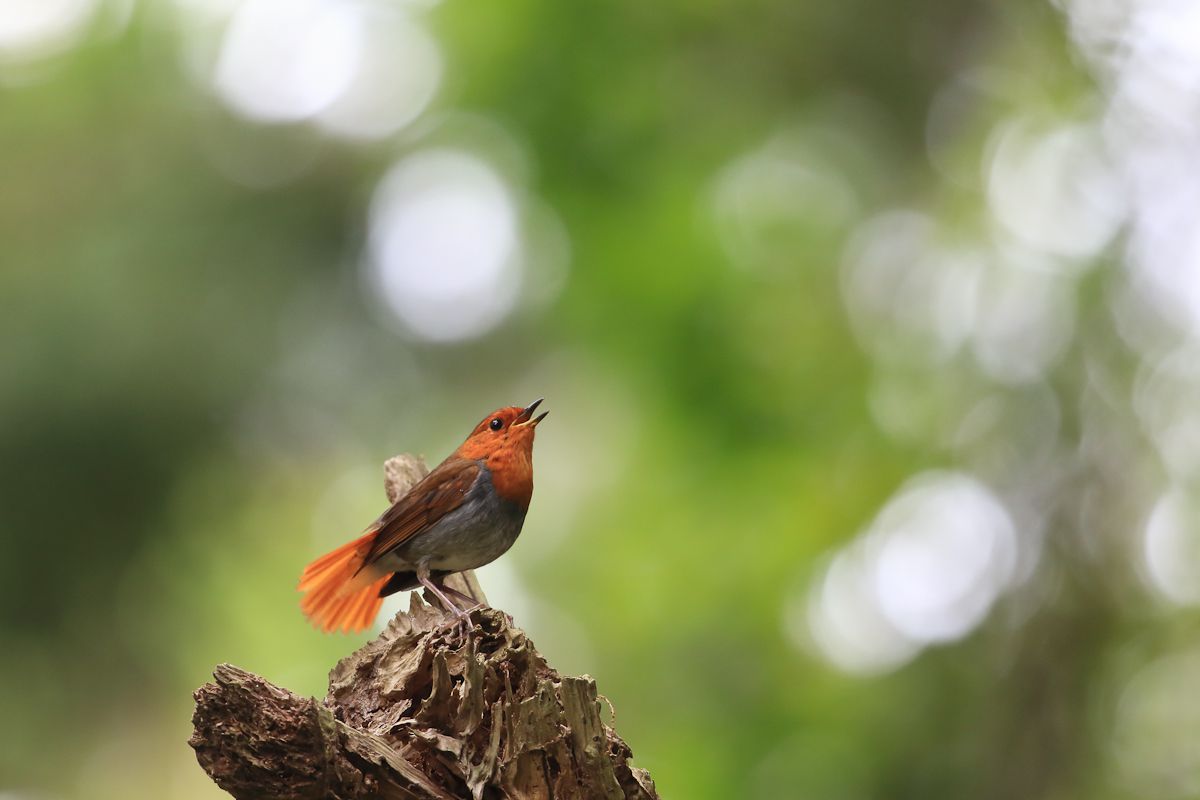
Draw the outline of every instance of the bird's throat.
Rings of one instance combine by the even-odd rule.
[[[531,453],[525,452],[523,448],[506,448],[490,454],[485,460],[485,464],[490,472],[497,495],[502,499],[516,504],[522,509],[527,509],[530,503],[533,489],[533,477]]]

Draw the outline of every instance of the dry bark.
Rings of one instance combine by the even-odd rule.
[[[238,798],[410,798],[415,800],[465,798],[585,798],[657,800],[649,774],[628,764],[632,751],[601,718],[600,698],[592,678],[559,676],[505,613],[485,607],[472,611],[470,632],[455,627],[453,615],[413,594],[409,610],[396,615],[381,635],[338,663],[330,673],[329,692],[323,701],[298,696],[231,665],[217,666],[213,681],[197,690],[191,744],[201,765],[219,786]],[[392,459],[386,467],[389,497],[397,496],[424,473],[424,465],[413,458]],[[482,593],[470,574],[455,587],[482,600]]]

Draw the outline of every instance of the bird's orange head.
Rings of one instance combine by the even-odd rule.
[[[501,497],[527,508],[532,492],[532,451],[536,428],[549,412],[533,416],[542,398],[525,407],[505,407],[492,412],[479,423],[455,453],[459,457],[483,461],[492,474],[493,484]]]

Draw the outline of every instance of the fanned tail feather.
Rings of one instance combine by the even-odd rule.
[[[372,531],[316,559],[306,567],[300,579],[298,589],[305,594],[301,601],[301,609],[314,626],[326,632],[337,630],[352,632],[363,630],[371,624],[383,602],[380,592],[389,579],[391,574],[382,574],[370,567],[362,568],[376,534]]]

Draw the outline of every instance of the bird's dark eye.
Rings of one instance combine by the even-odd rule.
[[[496,431],[500,430],[503,426],[503,420],[500,418],[494,418],[490,423],[491,430]]]

